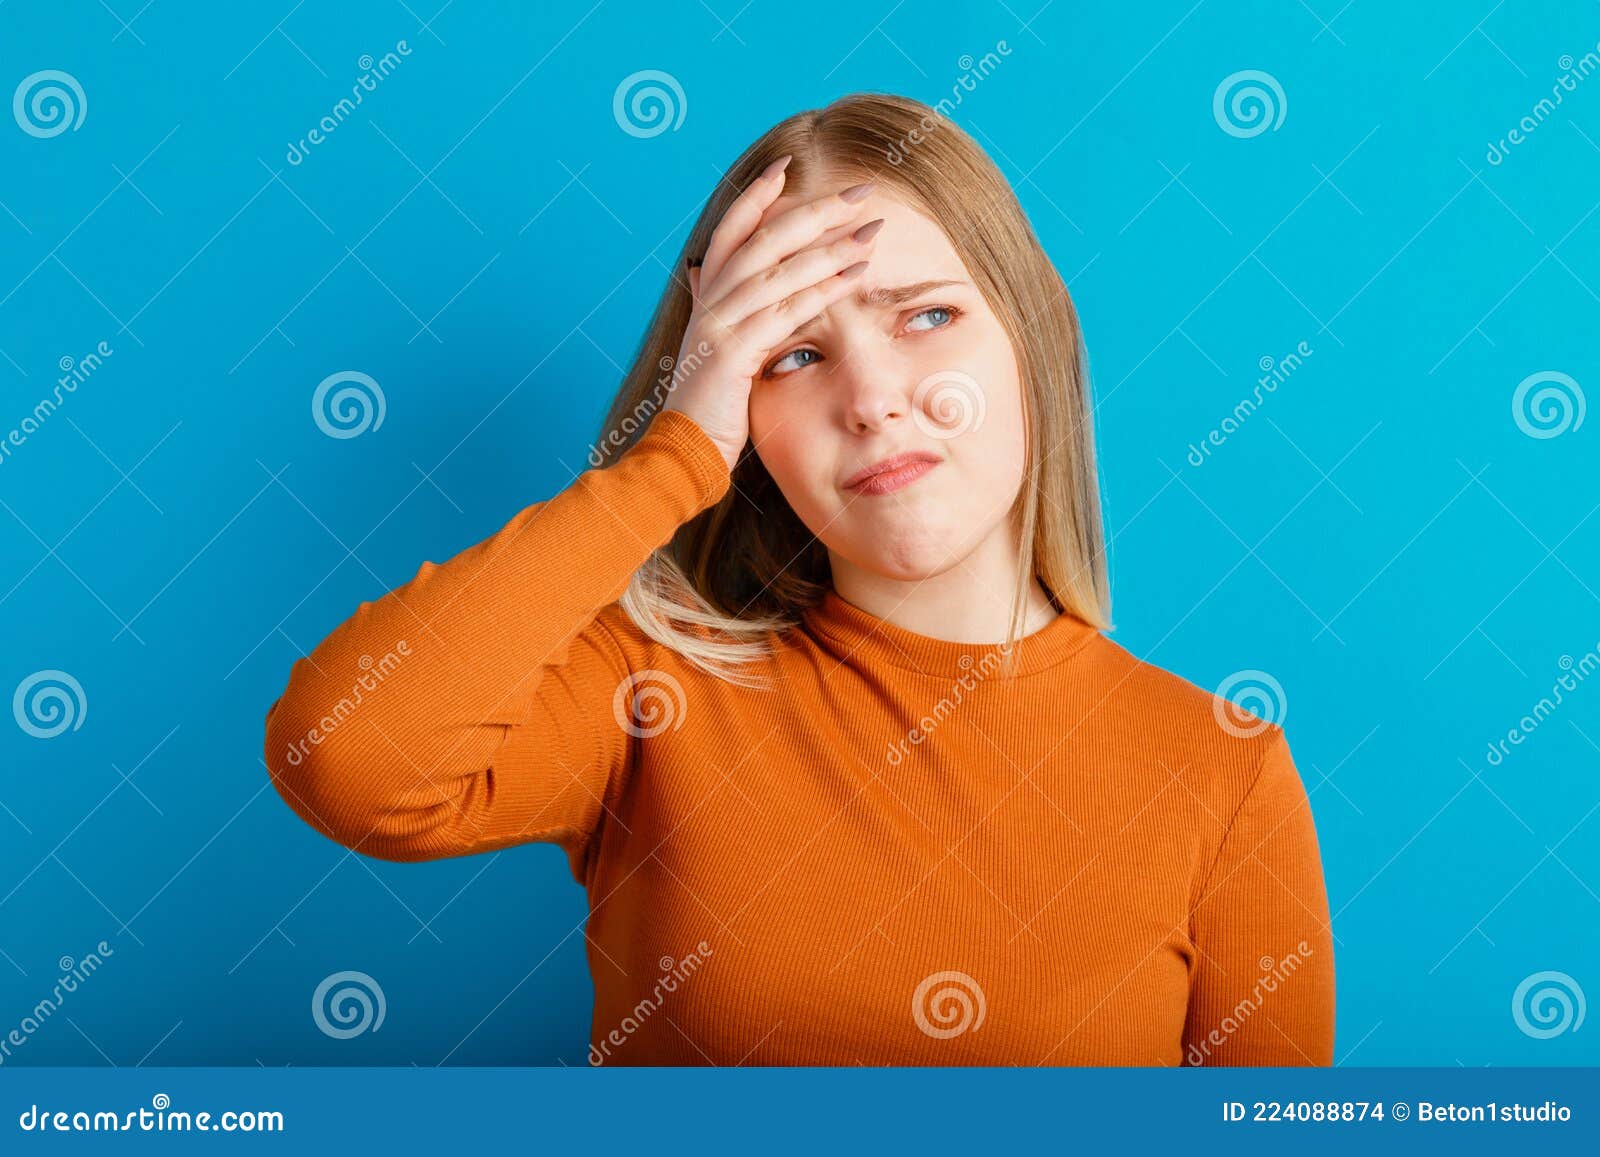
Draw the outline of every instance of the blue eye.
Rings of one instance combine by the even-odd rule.
[[[801,348],[783,356],[768,367],[767,374],[770,375],[780,370],[784,363],[804,355],[810,355],[819,357],[818,351],[807,348]],[[789,371],[781,371],[790,373],[794,369],[802,368],[811,362],[804,362],[795,366]]]
[[[935,329],[947,327],[964,312],[961,308],[936,306],[923,309],[913,316],[907,324],[906,329],[912,332],[925,332]],[[762,374],[766,378],[785,376],[823,359],[820,352],[810,348],[799,348],[779,358],[769,365]],[[929,319],[932,324],[920,325],[914,324],[923,319]],[[804,359],[787,365],[793,359]]]
[[[941,328],[954,319],[955,313],[952,309],[945,307],[931,307],[920,312],[911,319],[914,324],[918,319],[928,317],[932,315],[941,315],[942,319],[935,324],[921,328],[927,329],[936,328]],[[919,328],[914,325],[908,323],[908,328]]]

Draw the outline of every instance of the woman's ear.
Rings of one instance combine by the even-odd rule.
[[[691,267],[688,271],[688,282],[692,300],[698,304],[699,299],[699,289],[701,269],[699,265]]]

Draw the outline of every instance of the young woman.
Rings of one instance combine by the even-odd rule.
[[[1109,642],[1108,593],[1082,345],[1072,301],[1004,179],[972,140],[923,104],[879,94],[852,96],[777,124],[737,160],[704,209],[584,472],[554,498],[527,506],[493,536],[358,609],[294,669],[267,718],[266,759],[280,794],[304,820],[339,843],[380,859],[417,862],[545,840],[562,846],[589,898],[588,947],[595,992],[592,1064],[1331,1064],[1335,980],[1328,910],[1312,813],[1281,731]]]

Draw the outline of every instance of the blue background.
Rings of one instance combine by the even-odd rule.
[[[1600,1062],[1600,1024],[1534,1040],[1515,1024],[1510,996],[1527,975],[1555,969],[1600,996],[1600,681],[1581,688],[1498,767],[1485,754],[1600,637],[1599,419],[1538,439],[1512,420],[1512,392],[1529,374],[1557,370],[1600,390],[1600,77],[1589,77],[1497,166],[1485,155],[1600,38],[1600,4],[1543,0],[1497,5],[1180,2],[1028,5],[491,3],[206,4],[14,0],[0,8],[0,98],[37,70],[70,72],[87,97],[79,128],[41,139],[0,109],[0,434],[18,425],[73,360],[108,342],[113,355],[0,465],[0,699],[38,670],[67,670],[84,688],[82,725],[48,741],[0,720],[0,1035],[51,993],[58,963],[108,941],[115,954],[9,1064],[584,1064],[589,1012],[581,893],[550,846],[415,866],[350,855],[301,824],[270,789],[261,759],[262,719],[296,659],[357,606],[477,540],[572,480],[706,192],[746,143],[781,117],[863,88],[937,101],[1003,39],[1011,51],[953,113],[1009,177],[1075,297],[1091,354],[1120,643],[1208,688],[1240,669],[1269,670],[1286,691],[1286,726],[1317,816],[1337,940],[1340,1064],[1563,1065]],[[382,1031],[330,1040],[309,1015],[317,982],[342,969],[370,973],[388,999]],[[343,369],[371,374],[387,397],[384,425],[351,440],[325,437],[309,412],[316,384]],[[1271,72],[1287,97],[1281,126],[1249,138],[1222,131],[1211,100],[1223,77],[1246,68]],[[651,137],[624,132],[611,108],[618,83],[644,68],[671,72],[684,92],[682,125]],[[1314,354],[1199,468],[1185,457],[1252,389],[1262,357],[1282,358],[1304,340]],[[404,39],[412,54],[297,166],[285,154],[352,87],[361,65]]]

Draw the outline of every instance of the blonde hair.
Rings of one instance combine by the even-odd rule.
[[[1039,580],[1054,607],[1104,630],[1110,627],[1109,589],[1094,449],[1086,361],[1077,316],[1064,282],[1042,248],[1003,174],[967,134],[923,103],[894,95],[860,92],[780,121],[745,150],[715,189],[691,231],[680,259],[603,426],[599,444],[618,457],[640,437],[671,387],[662,381],[663,371],[673,370],[693,304],[683,272],[686,257],[704,255],[713,230],[737,195],[774,159],[792,153],[785,184],[790,191],[827,177],[879,181],[940,224],[1012,342],[1020,373],[1027,444],[1025,478],[1011,512],[1019,528],[1022,560],[1005,647],[1011,657],[1025,618],[1030,577]],[[618,603],[642,631],[713,675],[741,685],[760,685],[738,669],[770,654],[771,635],[795,627],[802,610],[819,602],[832,583],[827,549],[800,521],[748,443],[723,499],[683,525],[632,577]]]

